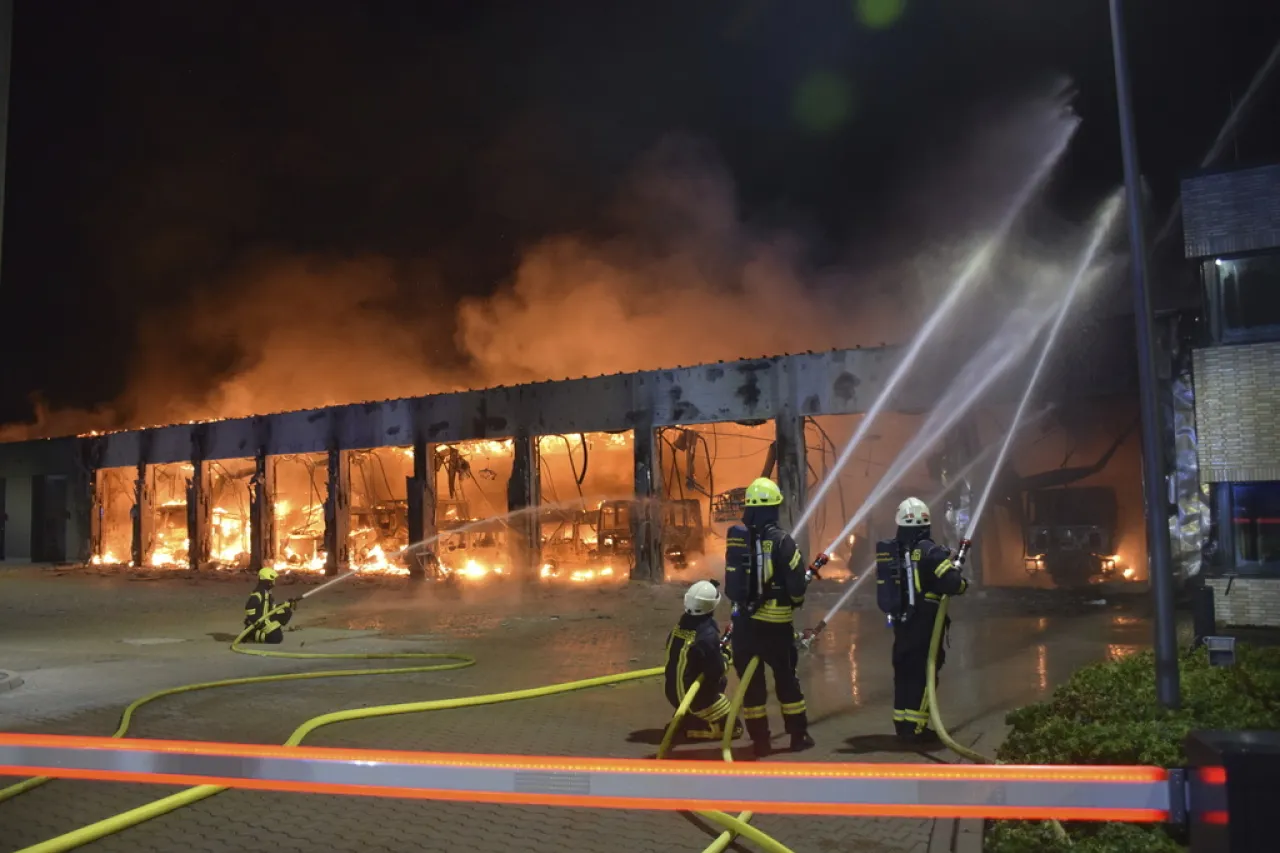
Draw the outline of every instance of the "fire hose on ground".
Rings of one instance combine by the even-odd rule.
[[[953,752],[977,764],[999,764],[997,760],[979,753],[956,742],[947,730],[941,717],[937,698],[936,675],[936,662],[945,629],[949,600],[948,596],[943,596],[939,604],[932,631],[927,661],[926,676],[926,702],[928,706],[930,722],[942,743]],[[1069,839],[1065,830],[1058,821],[1052,820],[1048,822],[1056,835],[1063,840]]]
[[[229,646],[233,652],[261,657],[293,659],[402,660],[437,660],[441,663],[387,668],[331,670],[243,677],[184,685],[155,692],[132,702],[123,710],[120,723],[111,738],[125,738],[135,713],[143,706],[165,697],[218,687],[326,678],[421,673],[465,668],[475,665],[474,657],[452,653],[301,653],[242,647],[241,643],[258,626],[284,609],[281,605],[241,632]],[[466,697],[379,706],[328,713],[311,718],[295,729],[283,745],[296,747],[312,732],[331,724],[369,718],[503,703],[554,695],[660,676],[665,668],[657,667],[527,689]],[[226,787],[201,784],[23,849],[17,853],[63,853],[224,792]],[[701,816],[727,829],[706,851],[712,853],[723,851],[737,834],[750,839],[770,853],[792,853],[789,849],[749,824],[750,812],[737,818],[720,812],[699,812]],[[0,803],[54,780],[49,777],[33,777],[0,790]],[[732,734],[732,722],[741,706],[742,693],[739,689],[731,709],[727,731]],[[663,755],[682,713],[678,713],[668,731],[658,757]],[[682,706],[687,713],[694,691],[689,691]]]

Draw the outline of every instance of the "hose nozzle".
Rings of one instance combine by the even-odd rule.
[[[797,647],[802,650],[809,650],[827,624],[825,619],[822,619],[815,628],[803,630],[797,640]]]
[[[814,560],[806,571],[806,582],[811,582],[814,578],[821,578],[820,571],[830,561],[830,556],[825,553],[820,553]]]
[[[969,550],[972,544],[970,539],[962,539],[959,544],[954,562],[959,566],[963,566]]]

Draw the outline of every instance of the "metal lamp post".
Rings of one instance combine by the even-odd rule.
[[[1147,267],[1146,242],[1128,65],[1122,15],[1121,0],[1109,0],[1121,144],[1126,188],[1128,223],[1130,234],[1132,279],[1134,294],[1141,422],[1142,461],[1150,579],[1155,607],[1154,638],[1157,698],[1164,708],[1174,709],[1180,706],[1180,691],[1170,542],[1163,496],[1165,492],[1164,469],[1155,365],[1156,353]]]

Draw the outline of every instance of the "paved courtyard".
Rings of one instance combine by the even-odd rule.
[[[282,649],[311,652],[454,651],[476,657],[476,666],[447,672],[333,679],[228,687],[161,699],[138,713],[131,736],[280,743],[308,717],[340,709],[505,691],[660,665],[665,634],[679,614],[678,586],[525,591],[513,586],[451,594],[394,580],[344,583],[306,601]],[[243,579],[133,578],[64,570],[0,569],[0,669],[21,673],[23,686],[0,695],[0,730],[105,735],[115,729],[121,707],[144,693],[186,683],[257,674],[343,668],[353,662],[271,660],[231,654],[226,649],[251,582]],[[83,847],[89,852],[194,850],[203,853],[258,851],[641,851],[702,850],[717,833],[694,818],[678,814],[453,804],[368,798],[230,791]],[[1081,664],[1133,651],[1147,643],[1146,619],[1115,605],[1046,609],[978,600],[958,602],[940,700],[949,726],[960,740],[992,749],[1001,735],[1004,710],[1042,697]],[[651,757],[670,712],[658,681],[649,680],[514,703],[343,723],[316,731],[309,745],[492,753]],[[818,747],[803,757],[815,761],[953,761],[953,756],[891,752],[891,636],[878,613],[865,602],[840,615],[801,668]],[[96,782],[56,781],[0,805],[0,851],[15,851],[162,796],[178,789]],[[940,849],[933,820],[861,820],[761,815],[753,823],[797,851],[926,851]],[[811,594],[805,624],[816,622],[842,590],[834,585]],[[685,745],[679,755],[719,760],[718,753]],[[394,662],[356,661],[353,667],[395,666]],[[776,705],[773,726],[782,743]]]

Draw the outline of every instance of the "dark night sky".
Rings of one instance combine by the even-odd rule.
[[[1077,220],[1121,179],[1105,0],[906,0],[902,18],[880,29],[860,24],[851,0],[649,0],[450,0],[446,2],[323,0],[17,0],[15,18],[3,276],[8,320],[0,422],[23,417],[32,391],[62,405],[94,405],[121,394],[142,336],[158,316],[213,286],[253,252],[382,256],[406,271],[428,257],[433,271],[424,301],[447,313],[454,295],[488,293],[510,274],[523,248],[549,235],[592,229],[629,164],[673,130],[708,139],[727,165],[748,218],[798,222],[833,252],[873,230],[877,215],[921,158],[945,157],[955,121],[973,106],[1054,71],[1070,75],[1081,90],[1075,106],[1085,121],[1053,189],[1056,208]],[[1174,197],[1178,175],[1193,169],[1280,33],[1273,0],[1129,0],[1142,165],[1162,213]],[[853,95],[848,118],[834,127],[814,126],[797,107],[825,79],[845,80]],[[1280,132],[1273,117],[1259,116],[1238,143],[1241,162],[1280,160]],[[201,352],[209,372],[227,369],[235,353]],[[1279,113],[1274,91],[1262,113]]]

